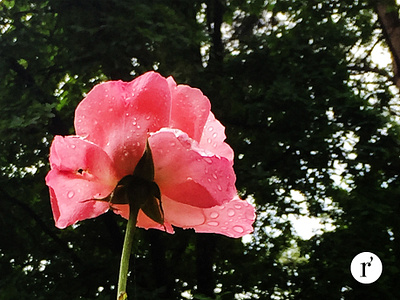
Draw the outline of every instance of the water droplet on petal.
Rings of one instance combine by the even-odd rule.
[[[219,222],[215,221],[209,221],[207,224],[211,226],[218,226],[219,224]]]
[[[72,144],[70,147],[73,149],[77,148],[76,147],[76,145]]]
[[[146,120],[149,120],[151,117],[150,116],[146,116]]]
[[[211,176],[213,176],[213,178],[217,180],[218,178],[217,174],[215,173]]]
[[[239,204],[235,204],[234,207],[239,210],[243,207]]]
[[[211,125],[208,129],[209,132],[210,130],[210,132],[214,130],[214,129]]]
[[[222,191],[222,187],[219,185],[217,185],[217,189],[220,191]]]
[[[216,138],[218,134],[217,133],[213,133],[213,138]]]
[[[227,213],[229,217],[233,217],[235,215],[235,211],[233,209],[229,209]]]
[[[113,108],[111,108],[110,107],[109,112],[112,112],[113,110]]]
[[[74,191],[70,191],[67,193],[67,197],[70,199],[73,198],[75,194]]]
[[[216,212],[211,212],[210,217],[211,218],[213,218],[214,219],[219,217],[219,214]]]
[[[207,141],[210,145],[212,142],[211,138],[208,138]]]
[[[237,232],[238,233],[243,233],[244,231],[243,227],[237,225],[233,227],[233,230]]]
[[[134,120],[132,123],[133,126],[136,126],[137,124],[136,120],[135,122]]]

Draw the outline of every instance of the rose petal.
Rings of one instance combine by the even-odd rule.
[[[75,136],[70,136],[66,137],[56,136],[52,144],[50,151],[50,158],[51,170],[46,177],[46,182],[50,189],[51,201],[54,216],[57,227],[64,228],[81,220],[98,216],[108,210],[109,206],[107,202],[91,200],[104,198],[111,193],[118,181],[111,160],[103,150],[94,144]]]
[[[234,153],[232,149],[228,144],[224,142],[226,138],[225,131],[225,127],[217,120],[216,120],[214,115],[210,112],[206,123],[203,130],[199,145],[200,147],[209,151],[213,153],[226,158],[233,163]]]
[[[253,206],[247,202],[237,197],[224,205],[205,209],[202,210],[205,216],[205,223],[195,226],[194,227],[195,231],[201,233],[216,233],[235,238],[241,237],[252,232],[253,230],[252,224],[254,223],[255,217],[255,210]]]
[[[198,89],[190,87],[186,85],[177,85],[173,78],[169,77],[167,80],[171,93],[172,101],[171,112],[170,127],[173,128],[179,129],[185,132],[193,139],[200,142],[201,135],[208,116],[210,112],[211,106],[210,102],[206,96]]]
[[[178,130],[167,129],[163,129],[150,136],[149,142],[153,155],[155,170],[155,180],[160,188],[162,194],[178,202],[204,208],[222,204],[231,200],[236,194],[236,189],[234,184],[236,179],[231,162],[225,158],[207,153],[198,147],[196,142],[191,139],[184,133]]]
[[[168,126],[170,117],[171,97],[169,88],[166,79],[154,72],[148,72],[130,82],[111,81],[95,86],[78,106],[75,113],[75,127],[77,135],[82,136],[98,145],[106,151],[114,162],[120,177],[131,174],[143,153],[148,133],[156,131],[163,127]]]
[[[162,206],[166,223],[186,229],[193,228],[196,232],[209,233],[217,233],[236,238],[241,237],[252,232],[253,228],[252,225],[255,219],[255,211],[253,206],[247,202],[240,199],[236,196],[233,200],[221,206],[217,206],[210,208],[203,208],[195,207],[174,201],[164,196],[162,199]]]

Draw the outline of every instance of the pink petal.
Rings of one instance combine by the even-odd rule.
[[[235,182],[236,178],[233,169],[232,164],[228,159],[205,152],[199,148],[196,142],[191,139],[184,133],[178,130],[167,129],[163,129],[150,136],[149,141],[153,155],[155,170],[155,181],[159,186],[162,194],[178,202],[198,207],[204,208],[222,204],[231,200],[236,194]]]
[[[233,163],[234,153],[231,147],[223,141],[226,139],[225,131],[225,127],[217,120],[216,120],[214,115],[210,112],[201,137],[200,144],[199,142],[200,147],[220,156],[226,158]]]
[[[169,88],[166,79],[154,72],[148,72],[130,82],[111,81],[95,86],[78,106],[75,113],[75,127],[77,135],[82,136],[98,145],[105,150],[114,162],[117,170],[121,177],[132,173],[144,150],[148,132],[153,132],[158,130],[162,127],[168,126],[170,117],[171,97]]]
[[[202,224],[194,227],[196,232],[209,233],[214,233],[223,234],[235,238],[241,237],[252,232],[253,230],[252,224],[254,223],[255,217],[255,210],[253,206],[247,202],[236,197],[235,199],[221,206],[214,207],[203,210],[206,221]]]
[[[233,200],[223,205],[210,208],[200,208],[177,202],[172,200],[167,197],[163,197],[162,203],[165,216],[165,221],[170,224],[183,228],[192,228],[197,232],[222,234],[233,238],[241,237],[252,232],[253,228],[252,225],[255,219],[254,207],[247,202],[240,199],[236,196]]]
[[[50,189],[51,202],[54,216],[57,227],[64,228],[81,220],[98,216],[108,210],[109,206],[107,202],[92,200],[104,198],[111,193],[118,181],[118,179],[111,160],[103,150],[94,144],[75,136],[70,136],[66,137],[56,136],[52,144],[50,151],[50,158],[51,170],[46,177],[46,182]]]
[[[172,101],[171,112],[170,127],[173,128],[179,129],[185,132],[193,139],[200,142],[201,135],[208,116],[210,112],[211,106],[210,102],[206,96],[198,89],[190,87],[186,85],[177,85],[173,78],[169,77],[167,80],[171,93]]]

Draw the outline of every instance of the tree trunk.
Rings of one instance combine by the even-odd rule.
[[[209,68],[214,68],[218,70],[221,68],[224,55],[224,45],[223,45],[221,28],[223,21],[223,16],[225,8],[225,0],[209,0],[207,6],[207,15],[208,29],[211,36],[212,43],[211,43],[209,63]]]
[[[393,65],[393,70],[394,74],[393,81],[400,90],[400,23],[399,16],[397,8],[395,1],[378,1],[375,8],[378,15],[379,21],[381,25],[386,42],[388,45],[392,55]]]

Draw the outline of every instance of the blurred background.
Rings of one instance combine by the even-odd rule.
[[[63,230],[55,228],[44,178],[49,169],[48,160],[49,147],[54,135],[73,134],[74,109],[88,91],[99,82],[118,79],[129,81],[148,70],[155,70],[166,76],[172,75],[177,82],[200,88],[210,100],[216,117],[226,126],[227,141],[235,151],[235,168],[239,193],[258,207],[254,233],[241,239],[177,229],[174,235],[154,230],[138,230],[128,287],[129,299],[400,299],[399,281],[400,271],[400,160],[399,91],[396,87],[398,57],[395,36],[391,35],[398,26],[398,6],[395,1],[303,0],[170,0],[85,0],[3,1],[0,7],[0,299],[115,299],[118,267],[126,221],[111,212]],[[364,285],[357,282],[350,273],[350,264],[354,255],[368,250],[379,256],[383,264],[383,274],[374,284]]]

